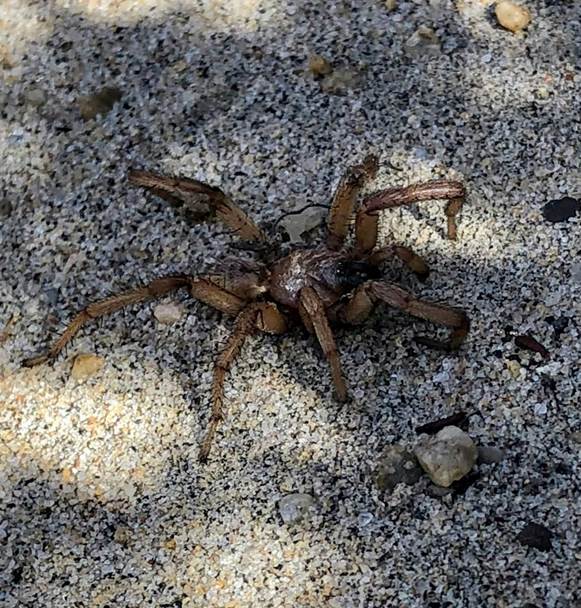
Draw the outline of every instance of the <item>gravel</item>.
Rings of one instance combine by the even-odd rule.
[[[533,20],[518,36],[499,27],[491,7],[481,0],[372,2],[258,1],[9,2],[3,2],[0,26],[0,199],[11,202],[0,218],[0,331],[14,318],[0,351],[0,605],[5,606],[359,607],[404,606],[573,607],[578,599],[579,457],[580,408],[578,255],[581,248],[579,214],[556,224],[543,219],[547,201],[581,197],[578,48],[581,8],[579,2],[523,2]],[[126,184],[129,168],[184,174],[224,188],[264,225],[309,203],[327,203],[344,167],[373,151],[381,156],[381,171],[369,190],[444,177],[463,179],[470,195],[459,219],[458,242],[446,241],[442,202],[382,213],[381,241],[406,244],[428,260],[432,273],[424,285],[395,264],[388,278],[424,297],[465,308],[472,320],[470,336],[458,355],[427,351],[414,344],[413,336],[427,328],[384,308],[359,329],[337,329],[337,340],[353,399],[344,407],[333,400],[328,367],[313,340],[302,332],[250,338],[226,382],[227,417],[207,466],[197,463],[198,446],[208,419],[212,364],[232,325],[227,318],[178,294],[118,313],[86,328],[54,364],[22,370],[20,360],[38,352],[85,303],[163,274],[209,270],[231,251],[233,238],[217,225],[190,225],[168,205]],[[373,482],[376,465],[386,445],[413,443],[415,426],[460,411],[478,411],[469,428],[476,445],[501,445],[506,457],[461,492],[433,495],[421,482],[383,494]],[[317,497],[317,509],[300,523],[284,525],[277,509],[281,498],[295,493]],[[92,353],[107,360],[100,372],[80,383],[69,377],[72,361],[78,353]],[[108,88],[123,95],[89,121],[82,120],[79,103]],[[518,535],[529,522],[540,522],[552,534],[549,551],[519,544]],[[332,95],[308,69],[312,55],[322,55],[337,72]],[[166,327],[155,320],[153,306],[172,303],[185,307],[181,322]],[[550,351],[550,359],[514,347],[513,336],[531,334]],[[45,295],[58,288],[56,303]]]

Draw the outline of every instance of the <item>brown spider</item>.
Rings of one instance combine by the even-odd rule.
[[[398,286],[381,281],[379,267],[387,258],[398,257],[421,279],[426,277],[429,268],[421,258],[405,246],[391,245],[376,250],[378,210],[434,199],[447,199],[448,237],[456,239],[456,217],[462,206],[465,194],[464,186],[457,181],[440,180],[412,186],[382,190],[364,199],[356,212],[354,247],[346,248],[345,243],[358,194],[365,182],[375,177],[378,167],[377,157],[368,156],[363,163],[349,168],[341,180],[333,198],[328,218],[328,236],[325,244],[311,249],[296,249],[284,254],[268,240],[264,232],[219,189],[191,179],[163,177],[149,172],[134,171],[129,174],[129,182],[145,188],[172,203],[189,207],[200,217],[200,199],[209,211],[246,241],[254,241],[255,249],[265,251],[276,249],[276,256],[264,264],[238,260],[234,271],[197,277],[182,275],[161,277],[144,286],[90,304],[76,316],[46,354],[25,360],[24,366],[33,366],[55,358],[86,322],[119,310],[126,306],[161,296],[178,289],[187,288],[193,297],[229,315],[236,317],[233,331],[215,364],[211,396],[212,410],[207,432],[200,449],[200,460],[206,461],[218,426],[224,417],[223,406],[225,375],[241,348],[246,337],[256,329],[273,334],[284,334],[291,321],[300,320],[310,332],[315,334],[330,365],[337,398],[343,402],[348,395],[330,324],[337,322],[356,324],[366,319],[376,302],[383,302],[417,317],[445,325],[452,330],[448,341],[442,342],[427,338],[416,338],[421,343],[445,350],[458,349],[468,332],[469,323],[465,312],[438,304],[419,300]]]

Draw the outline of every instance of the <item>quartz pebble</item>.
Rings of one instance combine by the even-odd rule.
[[[183,313],[183,307],[175,303],[168,303],[166,304],[158,304],[154,309],[153,313],[155,317],[161,324],[168,325],[176,323],[181,320]]]
[[[414,452],[421,466],[435,484],[444,487],[448,487],[455,481],[460,479],[470,472],[477,459],[477,449],[471,438],[463,431],[457,427],[450,426],[444,428],[434,436],[426,437],[416,447]]]
[[[528,10],[524,7],[509,0],[502,0],[496,3],[495,12],[498,22],[505,28],[515,33],[524,29],[531,23],[531,16]]]
[[[309,514],[315,504],[315,500],[311,495],[304,493],[295,493],[283,497],[279,502],[279,512],[285,524],[292,524],[300,521]]]
[[[310,207],[299,213],[294,213],[290,214],[281,221],[280,224],[287,234],[291,244],[296,244],[304,242],[303,236],[321,224],[324,220],[328,212],[326,209],[318,207]]]
[[[103,358],[93,354],[80,354],[75,357],[71,371],[71,376],[76,380],[84,380],[96,374],[104,365],[105,361]]]

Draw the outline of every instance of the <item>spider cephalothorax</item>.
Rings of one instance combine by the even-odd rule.
[[[427,264],[407,247],[392,245],[376,249],[378,214],[379,210],[426,200],[447,199],[448,237],[456,239],[456,216],[461,208],[465,194],[463,185],[457,181],[442,180],[401,188],[382,190],[366,198],[354,209],[360,190],[377,172],[377,159],[370,155],[360,164],[348,169],[334,194],[328,218],[328,235],[325,243],[311,249],[297,249],[284,253],[219,189],[191,179],[166,177],[142,171],[130,172],[129,182],[146,188],[174,204],[185,205],[197,219],[213,214],[244,240],[260,244],[256,249],[269,253],[267,262],[257,263],[239,259],[232,260],[217,272],[200,276],[175,275],[159,278],[146,285],[89,305],[76,316],[46,354],[25,360],[24,365],[31,366],[55,358],[85,323],[129,305],[158,297],[182,288],[187,288],[193,297],[235,318],[234,330],[216,362],[212,387],[212,410],[208,431],[201,445],[200,459],[206,461],[217,427],[223,419],[223,400],[225,375],[247,336],[256,330],[277,334],[284,333],[293,321],[300,320],[309,331],[315,334],[330,365],[337,398],[346,399],[347,391],[331,327],[334,322],[357,324],[366,319],[376,303],[382,302],[420,318],[442,324],[452,329],[450,337],[446,343],[423,337],[416,339],[421,343],[445,350],[457,349],[465,338],[469,324],[466,314],[458,309],[416,299],[411,293],[381,280],[380,265],[389,258],[398,257],[422,280],[427,276]],[[355,238],[353,247],[346,247],[348,230],[355,211]]]

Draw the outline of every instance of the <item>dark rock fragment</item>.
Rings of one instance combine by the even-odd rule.
[[[517,540],[523,545],[538,549],[544,551],[548,551],[552,549],[552,532],[544,526],[536,523],[528,523],[517,536]]]
[[[565,221],[575,216],[579,212],[581,211],[581,202],[574,198],[567,196],[560,199],[556,199],[549,202],[544,206],[542,210],[544,218],[551,223],[556,223]]]

